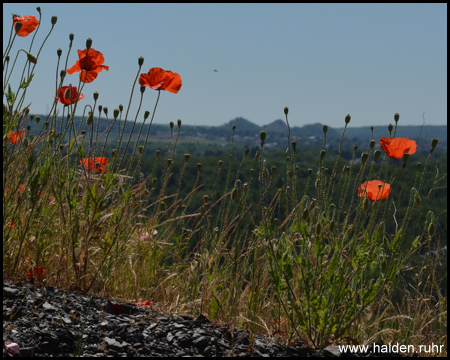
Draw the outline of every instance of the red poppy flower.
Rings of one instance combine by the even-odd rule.
[[[76,102],[77,92],[77,88],[75,87],[64,86],[57,90],[57,97],[54,98],[59,100],[57,101],[65,105],[66,106],[74,104]],[[79,101],[84,98],[84,95],[80,93],[78,98],[78,102]]]
[[[371,181],[367,181],[361,184],[358,190],[358,196],[363,198],[368,197],[370,201],[374,201],[387,198],[391,190],[390,185],[379,180],[373,180]]]
[[[37,275],[38,280],[40,280],[42,275],[45,274],[45,270],[40,266],[38,267],[30,268],[27,274],[27,276],[31,282],[34,280],[34,275]]]
[[[104,69],[108,71],[109,70],[109,66],[103,64],[105,60],[102,53],[91,48],[89,50],[85,49],[84,51],[78,50],[79,60],[70,69],[66,69],[68,74],[72,74],[75,72],[81,71],[80,76],[79,76],[82,82],[89,83],[95,80],[99,72],[100,72]]]
[[[410,155],[416,152],[417,146],[415,141],[407,138],[397,138],[393,139],[389,137],[381,137],[380,142],[381,147],[386,153],[390,158],[394,158],[398,159],[403,157],[404,153],[409,153]]]
[[[140,86],[147,86],[155,90],[165,90],[174,93],[178,93],[182,85],[182,81],[180,75],[171,71],[167,71],[158,67],[154,67],[156,68],[151,68],[147,74],[141,74],[139,80]]]
[[[15,221],[11,221],[8,226],[10,227],[10,228],[15,226],[16,222]]]
[[[151,301],[145,301],[141,302],[133,303],[134,305],[139,306],[150,306],[152,305]]]
[[[103,172],[107,164],[108,160],[106,157],[97,157],[93,159],[91,158],[83,158],[80,162],[84,167],[87,171],[92,172],[98,173],[99,174]],[[97,169],[96,164],[96,163],[100,163],[100,165]]]
[[[25,130],[21,130],[18,132],[12,131],[12,132],[8,134],[8,143],[11,144],[17,143],[21,137],[23,137],[25,134]]]
[[[17,33],[18,36],[25,37],[27,36],[35,30],[37,26],[40,22],[37,20],[35,16],[27,15],[25,16],[13,17],[13,23],[14,29],[17,21],[18,23],[18,21],[22,23],[22,27],[20,29]]]

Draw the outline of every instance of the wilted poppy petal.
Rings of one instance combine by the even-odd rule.
[[[358,196],[363,198],[367,197],[369,200],[374,201],[387,198],[391,190],[390,185],[379,180],[373,180],[371,181],[367,181],[361,184],[358,190]]]
[[[397,138],[393,139],[389,137],[381,137],[380,142],[381,147],[390,158],[395,158],[397,159],[402,158],[405,153],[409,153],[410,155],[416,152],[417,146],[415,141],[407,138]]]
[[[17,21],[18,23],[18,21],[22,23],[22,27],[20,29],[17,33],[18,36],[25,37],[29,35],[30,33],[34,31],[39,23],[35,16],[27,15],[23,16],[15,17],[13,19],[13,23],[14,29]]]
[[[31,282],[32,281],[34,280],[34,275],[37,274],[38,281],[39,280],[40,280],[42,275],[45,274],[45,270],[40,266],[38,267],[30,268],[27,274],[27,276]]]
[[[147,74],[141,74],[139,80],[140,86],[147,86],[155,90],[163,90],[168,91],[174,93],[178,93],[182,85],[182,81],[180,75],[171,71],[166,71],[158,67],[154,67],[156,68],[151,68]]]
[[[12,131],[12,132],[8,134],[8,143],[11,144],[17,143],[21,137],[23,137],[25,134],[25,130],[21,130],[18,132]]]

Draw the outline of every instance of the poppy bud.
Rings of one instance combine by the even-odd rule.
[[[93,112],[89,112],[89,114],[87,120],[87,125],[91,125],[93,121]]]
[[[378,148],[376,151],[375,149],[374,156],[374,161],[377,161],[381,154],[381,152]]]
[[[363,207],[364,211],[367,211],[369,207],[369,202],[368,198],[365,198],[363,202]]]
[[[203,163],[197,163],[198,172],[199,171],[200,171],[202,164]]]
[[[106,116],[108,113],[108,108],[106,107],[104,107],[103,110]]]
[[[40,13],[41,13],[41,8],[39,6],[35,9]]]
[[[262,142],[264,142],[266,138],[266,133],[265,131],[261,131],[260,134],[260,138]]]
[[[103,108],[103,106],[101,105],[98,106],[99,113],[101,113],[101,112]]]
[[[363,152],[361,156],[362,165],[363,164],[365,164],[367,162],[368,158],[368,154],[367,152]]]
[[[171,129],[173,129],[174,125],[174,122],[172,121],[171,120],[170,124],[169,124]]]
[[[93,93],[94,102],[95,101],[97,101],[99,94],[97,91]]]
[[[221,160],[219,160],[218,162],[218,166],[220,169],[223,164],[223,161]]]
[[[323,160],[324,156],[325,158],[326,152],[325,150],[321,150],[320,155],[320,159]]]
[[[114,109],[113,114],[115,121],[119,115],[119,109]]]
[[[37,62],[37,58],[33,55],[29,53],[27,53],[27,57],[28,59],[31,63],[36,64]]]
[[[285,107],[284,110],[285,115],[288,115],[288,111],[289,111],[288,107]]]
[[[373,149],[375,145],[376,141],[375,143],[375,140],[371,139],[373,140],[371,140],[369,145],[371,149]]]
[[[326,134],[328,129],[328,126],[327,125],[323,125],[323,130],[324,134]]]
[[[27,131],[30,131],[31,130],[31,126],[29,125],[26,127]]]
[[[356,143],[354,146],[354,150],[355,154],[358,148],[358,146]]]
[[[56,24],[57,20],[57,16],[52,16],[51,19],[51,24],[54,25]]]
[[[435,229],[435,227],[433,223],[430,223],[429,228],[428,226],[428,231],[431,237],[432,236],[433,236]]]
[[[421,200],[420,196],[416,193],[415,197],[415,201],[417,206],[420,206],[421,202]]]
[[[69,33],[69,39],[71,43],[74,39],[74,35],[72,32],[70,35]]]
[[[158,179],[154,178],[152,180],[152,187],[154,188],[156,186],[157,180]]]
[[[393,129],[393,125],[391,124],[390,123],[388,127],[389,133],[391,133]]]
[[[209,202],[209,196],[208,195],[204,195],[203,198],[205,204]]]
[[[144,62],[144,58],[143,57],[139,57],[138,60],[138,65],[141,66],[142,66]]]
[[[335,228],[335,222],[333,219],[330,223],[329,228],[331,233],[332,232],[333,232]]]
[[[235,131],[236,127],[236,125],[233,125],[232,128],[233,131]]]
[[[345,118],[345,123],[348,124],[350,122],[351,118],[351,117],[348,113]]]
[[[119,106],[119,111],[122,112],[123,110],[123,106],[121,103]]]
[[[190,156],[190,155],[191,154],[187,153],[184,155],[185,159],[186,164],[189,160]]]
[[[245,148],[244,157],[245,159],[248,155],[250,150],[247,148],[246,150]]]
[[[305,221],[307,219],[309,214],[308,209],[305,209],[303,212],[302,217]]]
[[[409,153],[404,153],[403,158],[403,164],[406,164],[409,158]]]
[[[86,49],[89,50],[91,48],[92,44],[92,39],[90,38],[89,37],[86,41]]]
[[[399,113],[395,113],[394,116],[395,123],[396,122],[400,121],[399,120]]]
[[[144,150],[144,146],[142,145],[140,145],[139,148],[139,153],[142,154]]]
[[[271,174],[273,177],[275,173],[277,168],[276,166],[272,166],[271,170]]]
[[[232,191],[231,196],[231,198],[233,201],[236,200],[238,193],[237,189],[235,187]]]
[[[60,75],[62,81],[66,75],[66,71],[65,70],[61,70]]]
[[[59,58],[62,54],[62,49],[60,48],[58,49],[57,50],[57,55]]]
[[[437,138],[433,138],[432,141],[431,146],[433,150],[437,145],[438,143],[438,139]]]
[[[16,33],[19,32],[19,31],[22,27],[22,23],[19,21],[17,21],[15,25],[15,29]]]
[[[177,123],[178,127],[180,128],[182,123],[180,118],[179,120],[178,118]]]
[[[140,91],[142,95],[145,91],[145,87],[144,86],[140,86]]]

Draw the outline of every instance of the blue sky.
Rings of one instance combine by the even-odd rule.
[[[350,126],[386,125],[393,122],[394,113],[400,113],[400,125],[422,125],[424,115],[426,124],[443,125],[447,123],[447,4],[113,4],[44,4],[3,3],[3,49],[8,41],[13,14],[38,16],[36,5],[42,8],[42,23],[31,52],[35,54],[51,27],[50,17],[56,15],[58,20],[40,55],[35,77],[27,94],[27,103],[31,102],[31,113],[45,113],[51,105],[55,90],[56,50],[61,47],[65,61],[69,45],[69,34],[74,32],[75,38],[68,62],[69,68],[78,60],[77,49],[85,50],[87,37],[93,39],[92,48],[102,52],[110,71],[102,71],[94,82],[84,85],[82,105],[93,104],[92,93],[97,90],[100,94],[98,103],[112,110],[122,104],[127,108],[133,83],[138,71],[138,57],[145,58],[141,73],[147,73],[151,67],[159,67],[179,73],[184,84],[178,94],[162,91],[154,122],[165,123],[179,119],[186,125],[221,125],[237,117],[243,117],[261,126],[284,117],[283,108],[288,105],[290,126],[297,126],[319,122],[334,127],[343,127],[345,115],[349,113],[353,117]],[[142,120],[144,110],[153,111],[158,92],[147,87],[138,121]],[[31,36],[16,39],[11,54],[13,59],[19,48],[29,49]],[[129,117],[134,119],[138,107],[139,84],[135,90]],[[79,79],[77,74],[67,76],[65,84],[77,85]]]

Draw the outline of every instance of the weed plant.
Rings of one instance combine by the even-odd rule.
[[[424,164],[411,165],[416,146],[414,141],[397,137],[398,114],[394,115],[395,125],[388,125],[389,136],[380,140],[383,151],[374,148],[379,139],[372,139],[359,156],[356,144],[352,161],[343,163],[341,156],[345,130],[352,118],[347,114],[337,159],[327,159],[327,126],[323,125],[323,148],[317,156],[316,166],[307,169],[303,164],[301,147],[287,135],[286,151],[278,166],[271,166],[266,159],[266,133],[261,131],[259,150],[251,157],[248,149],[234,149],[235,126],[231,130],[231,146],[228,161],[218,161],[212,192],[205,193],[201,184],[202,164],[190,161],[190,154],[175,156],[182,120],[170,123],[171,135],[165,151],[158,150],[149,162],[155,165],[144,174],[143,164],[149,163],[145,150],[151,136],[150,131],[162,90],[177,93],[181,87],[181,76],[156,67],[141,75],[144,58],[139,58],[128,107],[120,105],[112,111],[98,103],[98,93],[94,93],[90,105],[81,91],[88,91],[89,83],[107,75],[102,53],[93,49],[89,38],[76,64],[69,68],[74,35],[69,35],[69,50],[63,60],[61,48],[57,50],[56,84],[53,105],[47,117],[34,116],[25,99],[39,61],[39,55],[56,23],[56,16],[51,19],[52,27],[37,52],[33,45],[40,26],[41,12],[38,7],[39,23],[35,23],[32,17],[15,17],[3,60],[3,279],[17,283],[32,282],[37,286],[55,286],[62,290],[74,290],[130,302],[150,301],[153,309],[195,315],[204,314],[212,321],[264,333],[285,344],[300,340],[321,349],[332,343],[396,343],[410,345],[447,345],[447,298],[442,293],[436,269],[441,260],[439,254],[431,256],[432,245],[447,240],[437,238],[436,214],[423,206],[431,189],[424,189],[424,179],[429,176],[429,162],[439,140],[432,140],[428,158]],[[140,113],[146,86],[158,91],[154,109]],[[403,189],[402,175],[406,166],[417,166],[414,185]],[[141,99],[135,116],[130,115],[131,98],[137,95]],[[75,127],[74,117],[80,113],[89,131]],[[20,49],[15,57],[10,56],[13,45],[21,46],[30,39],[28,51]],[[13,71],[21,71],[21,83],[13,85],[9,81]],[[72,86],[67,75],[80,72],[77,86]],[[135,131],[124,137],[126,122],[132,122]],[[103,132],[98,130],[102,115],[109,125]],[[402,302],[393,301],[393,295],[401,287]],[[113,131],[119,140],[111,145],[107,139]],[[245,153],[240,163],[233,159],[236,151]],[[178,187],[174,193],[166,193],[170,182]],[[417,265],[417,254],[423,249],[428,250]],[[417,233],[411,233],[412,223],[421,224]],[[273,181],[276,173],[282,176],[282,183]],[[156,165],[161,163],[163,170],[156,175]],[[18,69],[21,57],[25,57],[23,69]],[[174,167],[179,167],[178,178],[174,179]],[[406,282],[405,271],[414,274]],[[287,126],[289,110],[284,108]]]

